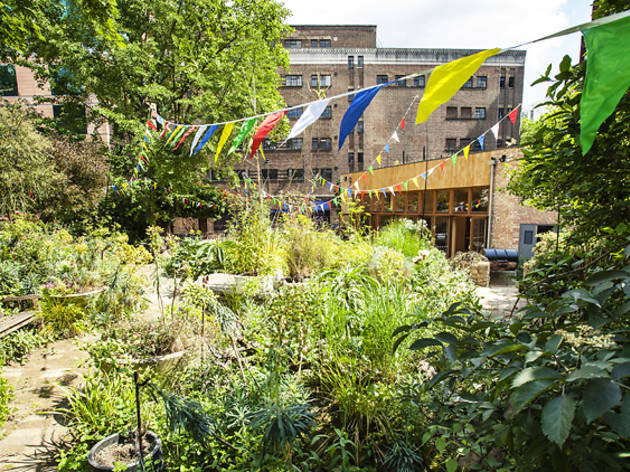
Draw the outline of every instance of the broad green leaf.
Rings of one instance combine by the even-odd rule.
[[[621,400],[621,389],[615,382],[604,379],[596,379],[590,381],[583,395],[582,402],[582,408],[585,416],[588,423],[601,416],[611,408],[619,404]]]
[[[545,353],[541,350],[534,350],[526,353],[525,358],[525,362],[526,364],[534,361],[544,354]]]
[[[458,342],[457,338],[453,335],[451,333],[445,332],[441,332],[435,335],[435,339],[436,339],[444,343],[453,344],[457,344]]]
[[[608,378],[609,374],[604,370],[598,367],[590,365],[587,365],[574,371],[566,377],[567,382],[573,382],[577,380],[587,379],[604,378]]]
[[[566,395],[562,395],[552,399],[543,408],[541,421],[543,433],[552,441],[556,443],[561,448],[568,436],[575,413],[576,403],[573,399]]]
[[[553,353],[555,353],[563,339],[561,335],[555,334],[554,334],[546,341],[545,346],[545,351]]]
[[[556,379],[561,377],[560,373],[553,369],[545,367],[529,367],[524,369],[516,375],[512,383],[512,388],[516,388],[522,385],[536,380],[549,379]]]
[[[457,468],[457,463],[454,459],[450,458],[446,461],[445,465],[447,472],[454,472]]]
[[[621,279],[627,278],[628,274],[622,271],[618,270],[605,270],[596,273],[588,278],[586,281],[586,284],[592,286],[598,284]]]
[[[510,402],[511,417],[516,416],[519,412],[539,395],[555,383],[553,380],[549,380],[538,380],[526,383],[514,391],[510,397]]]
[[[605,422],[618,434],[624,438],[630,438],[630,394],[626,393],[622,404],[620,413],[616,414],[609,412],[604,415]]]
[[[446,447],[446,442],[444,438],[440,436],[441,437],[437,437],[435,441],[435,446],[441,454],[443,453]]]
[[[435,339],[431,338],[422,338],[415,340],[410,347],[411,350],[416,350],[431,346],[442,346],[442,343]]]
[[[612,376],[616,379],[620,379],[625,377],[630,376],[630,362],[626,362],[615,366],[612,370]]]
[[[448,358],[450,362],[455,362],[456,358],[456,351],[454,346],[450,344],[442,345],[443,349],[444,355]]]

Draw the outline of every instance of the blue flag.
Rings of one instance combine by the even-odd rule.
[[[373,88],[365,90],[356,94],[348,109],[342,119],[339,134],[339,142],[338,149],[340,150],[347,136],[354,128],[359,119],[376,94],[380,91],[381,87],[386,84],[382,84]]]
[[[384,150],[389,153],[390,151],[389,145],[387,142],[384,147]]]
[[[484,149],[485,134],[481,136],[476,140],[479,142],[482,152]]]
[[[425,180],[427,180],[427,177],[426,172],[422,172],[424,173],[420,174],[420,178],[421,177]]]
[[[218,128],[218,125],[212,125],[205,134],[202,138],[199,144],[195,150],[193,154],[194,155],[198,153]]]

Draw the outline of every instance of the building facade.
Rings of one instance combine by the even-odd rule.
[[[409,80],[400,80],[380,91],[342,147],[338,150],[340,122],[352,98],[332,101],[322,117],[297,138],[289,141],[283,147],[269,140],[262,143],[266,159],[258,176],[255,162],[245,162],[239,170],[255,180],[260,179],[266,191],[274,195],[310,192],[316,176],[338,184],[342,175],[366,169],[372,164],[377,167],[376,158],[402,118],[406,116],[405,130],[398,128],[399,143],[390,142],[390,153],[382,153],[382,166],[389,166],[448,156],[469,144],[522,101],[525,51],[511,51],[490,58],[453,98],[434,112],[425,124],[415,125],[415,112],[428,80],[428,74]],[[398,79],[477,52],[471,49],[426,49],[380,48],[376,47],[376,25],[297,25],[292,36],[283,42],[290,54],[290,70],[281,71],[281,92],[289,106],[307,102]],[[508,119],[503,121],[497,138],[487,137],[484,149],[491,150],[518,143],[519,118],[514,126]],[[332,195],[320,186],[314,192],[315,197],[325,201]],[[287,114],[292,126],[303,110],[293,110]],[[473,149],[480,150],[477,143],[473,143]]]

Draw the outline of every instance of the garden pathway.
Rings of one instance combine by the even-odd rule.
[[[10,405],[14,410],[10,419],[4,426],[4,430],[0,444],[0,470],[41,471],[56,470],[54,459],[55,444],[62,443],[67,430],[63,425],[63,417],[51,411],[63,406],[63,387],[77,386],[85,369],[80,366],[81,361],[87,358],[87,353],[79,348],[78,343],[89,341],[89,337],[72,340],[62,340],[32,352],[25,365],[14,364],[4,368],[2,374],[13,387],[14,395]]]
[[[515,281],[509,277],[515,274],[512,272],[493,272],[491,278],[491,282],[489,287],[476,287],[476,292],[480,299],[483,309],[490,312],[493,318],[502,318],[509,317],[518,296],[518,291]],[[515,312],[525,305],[525,301],[520,299]]]

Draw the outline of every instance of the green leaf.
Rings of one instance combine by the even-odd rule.
[[[433,346],[442,346],[442,343],[435,339],[431,338],[420,338],[413,342],[409,349],[414,350],[422,349],[426,347]]]
[[[612,370],[612,376],[616,379],[620,379],[625,377],[630,376],[630,362],[626,362],[615,366]]]
[[[510,401],[511,417],[516,416],[519,412],[539,395],[555,383],[553,380],[537,380],[532,382],[529,382],[516,389],[510,397]]]
[[[450,458],[446,461],[445,465],[447,472],[454,472],[457,468],[457,463],[454,459]]]
[[[613,407],[619,404],[622,396],[620,387],[614,382],[606,379],[596,379],[589,382],[588,386],[584,392],[582,400],[582,408],[588,424],[601,416]]]
[[[457,338],[453,335],[451,333],[445,332],[441,332],[435,335],[435,339],[436,339],[444,343],[453,344],[457,344],[458,342]]]
[[[446,447],[446,442],[444,438],[440,436],[441,437],[437,437],[435,441],[435,446],[441,454],[443,453]]]
[[[598,284],[612,281],[627,278],[628,274],[622,271],[618,270],[605,270],[596,273],[588,278],[586,281],[586,284],[592,286]]]
[[[598,367],[590,365],[587,365],[583,367],[574,371],[566,377],[567,382],[573,382],[577,380],[587,379],[604,378],[608,378],[609,374],[604,370]]]
[[[621,411],[618,415],[611,412],[605,413],[604,418],[605,422],[618,434],[624,438],[630,438],[630,394],[626,393],[621,407]]]
[[[561,448],[568,436],[575,413],[576,403],[573,399],[566,395],[562,395],[552,399],[543,408],[541,421],[543,433],[552,441],[556,443]]]
[[[545,367],[529,367],[524,369],[516,375],[512,383],[512,388],[516,388],[522,385],[536,380],[549,379],[556,379],[561,377],[560,373],[553,369]]]
[[[455,362],[456,358],[456,351],[454,346],[450,344],[449,344],[441,346],[443,347],[443,349],[444,355],[448,358],[450,362]]]
[[[547,352],[555,353],[563,339],[561,335],[555,334],[554,334],[546,341],[544,350]]]

